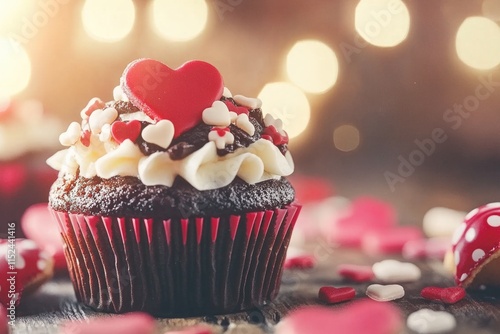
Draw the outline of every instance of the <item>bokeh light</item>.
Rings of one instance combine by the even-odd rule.
[[[8,31],[13,28],[12,25],[13,21],[17,18],[19,11],[20,13],[21,5],[25,2],[23,1],[0,0],[0,31]]]
[[[482,11],[484,16],[492,20],[496,21],[500,21],[500,1],[498,0],[484,0],[482,6]]]
[[[154,0],[150,8],[154,28],[161,37],[170,41],[185,41],[190,40],[196,37],[202,32],[206,25],[208,14],[208,10],[206,2],[202,0]]]
[[[339,70],[337,57],[332,49],[321,41],[313,40],[304,40],[296,43],[290,50],[287,56],[286,63],[287,73],[291,81],[305,91],[312,93],[323,93],[332,87],[336,82]]]
[[[344,124],[334,129],[333,136],[333,140],[335,148],[339,150],[344,152],[348,152],[353,151],[359,147],[360,143],[360,135],[359,131],[355,126],[348,124]]]
[[[135,20],[135,8],[132,0],[86,0],[82,12],[82,19],[84,28],[88,35],[97,40],[103,42],[116,42],[125,38],[132,30]]]
[[[28,55],[22,46],[9,39],[0,39],[0,98],[11,96],[21,91],[26,88],[30,80],[31,74],[31,62]]]
[[[391,47],[399,44],[406,39],[410,28],[410,15],[407,7],[401,0],[361,0],[358,4],[355,11],[355,28],[359,35],[369,43],[376,46],[383,47]]]
[[[500,64],[500,27],[493,21],[487,18],[477,16],[466,18],[459,28],[456,37],[456,49],[458,57],[467,65],[473,68],[483,70],[490,69]]]
[[[283,128],[288,134],[290,138],[296,137],[306,129],[310,119],[310,107],[308,99],[302,91],[297,87],[289,83],[283,82],[276,82],[266,84],[257,97],[262,100],[262,109],[265,114],[270,114],[275,118],[280,118],[283,122]]]

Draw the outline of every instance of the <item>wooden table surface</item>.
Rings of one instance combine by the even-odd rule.
[[[341,263],[364,264],[368,265],[387,257],[371,257],[354,250],[332,248],[320,241],[309,249],[319,260],[315,268],[307,270],[286,270],[283,276],[283,281],[279,296],[273,303],[251,311],[217,316],[183,319],[158,319],[159,333],[203,322],[211,324],[215,333],[239,333],[246,334],[273,333],[275,325],[291,310],[303,305],[321,304],[316,297],[320,286],[331,285],[336,286],[349,285],[355,287],[357,292],[357,299],[366,298],[365,293],[368,283],[353,284],[342,280],[336,273],[335,267]],[[422,270],[422,280],[404,285],[406,292],[405,298],[392,302],[399,307],[405,317],[412,312],[425,307],[437,310],[446,310],[456,317],[458,325],[455,333],[500,333],[500,295],[485,291],[478,293],[469,293],[465,299],[453,305],[445,305],[441,303],[430,302],[420,297],[420,290],[425,286],[433,285],[442,286],[453,286],[453,280],[444,270],[440,262],[436,261],[415,262]],[[57,333],[60,323],[69,320],[84,321],[93,316],[113,316],[95,312],[77,303],[69,280],[64,277],[56,277],[46,284],[35,294],[25,298],[17,310],[17,317],[13,333],[19,334],[30,333]],[[346,306],[348,302],[328,307],[336,308]],[[408,329],[404,328],[401,333],[412,333]]]

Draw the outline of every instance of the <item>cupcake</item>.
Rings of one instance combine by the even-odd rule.
[[[58,134],[63,128],[59,120],[45,112],[41,103],[35,100],[18,101],[7,99],[0,99],[0,229],[0,235],[7,235],[8,225],[19,221],[25,209],[32,204],[40,202],[46,202],[49,189],[57,173],[45,164],[45,160],[53,154],[58,146]],[[16,232],[16,237],[23,237],[22,232],[19,228]]]
[[[229,313],[252,308],[272,301],[278,294],[286,251],[300,207],[294,202],[295,192],[285,177],[294,171],[293,161],[287,147],[288,137],[280,120],[262,114],[260,100],[232,94],[224,86],[221,75],[215,67],[202,61],[191,61],[174,70],[155,60],[139,59],[129,64],[113,92],[114,101],[105,102],[96,97],[80,112],[81,122],[73,122],[60,137],[61,144],[68,147],[49,159],[48,164],[60,172],[50,191],[49,205],[61,228],[70,274],[78,300],[95,309],[107,312],[145,311],[157,316],[187,316]]]

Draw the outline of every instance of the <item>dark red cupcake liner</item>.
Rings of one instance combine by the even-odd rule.
[[[262,305],[272,301],[278,293],[285,257],[292,231],[301,207],[295,203],[278,209],[217,217],[199,217],[186,219],[128,218],[89,216],[53,211],[60,226],[65,245],[65,252],[70,274],[78,300],[96,310],[119,313],[134,311],[143,311],[160,316],[181,316],[210,315],[236,312]]]

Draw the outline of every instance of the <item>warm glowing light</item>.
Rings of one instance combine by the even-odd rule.
[[[355,11],[355,28],[361,37],[371,44],[382,47],[391,47],[399,44],[407,38],[410,26],[410,17],[408,9],[404,3],[400,0],[361,0],[358,4]]]
[[[482,6],[482,11],[484,16],[491,19],[495,21],[500,21],[500,1],[496,0],[484,0]]]
[[[456,37],[456,50],[459,58],[467,65],[474,68],[483,70],[492,68],[500,64],[500,28],[496,23],[489,19],[484,17],[468,17],[461,25],[458,30]]]
[[[283,122],[283,127],[291,138],[296,137],[305,130],[310,118],[310,107],[308,99],[302,91],[294,85],[284,82],[274,82],[265,85],[257,97],[263,101],[262,108],[264,114],[270,113],[275,118],[280,118]]]
[[[122,40],[129,34],[133,27],[135,19],[135,8],[132,0],[86,0],[82,12],[82,19],[84,28],[88,35],[97,40],[103,42],[116,42]]]
[[[29,82],[31,75],[31,63],[27,53],[22,46],[9,39],[0,39],[0,96],[6,97],[11,96],[25,89]]]
[[[208,10],[206,2],[202,0],[154,0],[150,8],[154,27],[158,34],[164,38],[171,41],[185,41],[193,39],[201,33],[206,25],[208,14]]]
[[[336,55],[330,47],[320,41],[314,40],[305,40],[298,42],[292,47],[287,56],[286,66],[288,75],[292,82],[307,92],[316,93],[323,93],[332,87],[336,82],[338,74],[338,61]]]
[[[16,14],[18,13],[20,8],[23,1],[1,0],[0,1],[0,30],[4,30],[8,28],[11,28],[11,22],[13,18],[17,16]]]
[[[349,152],[354,150],[358,148],[360,143],[360,135],[359,130],[355,127],[349,124],[345,124],[338,127],[334,130],[333,135],[334,146],[339,150],[345,152]]]

